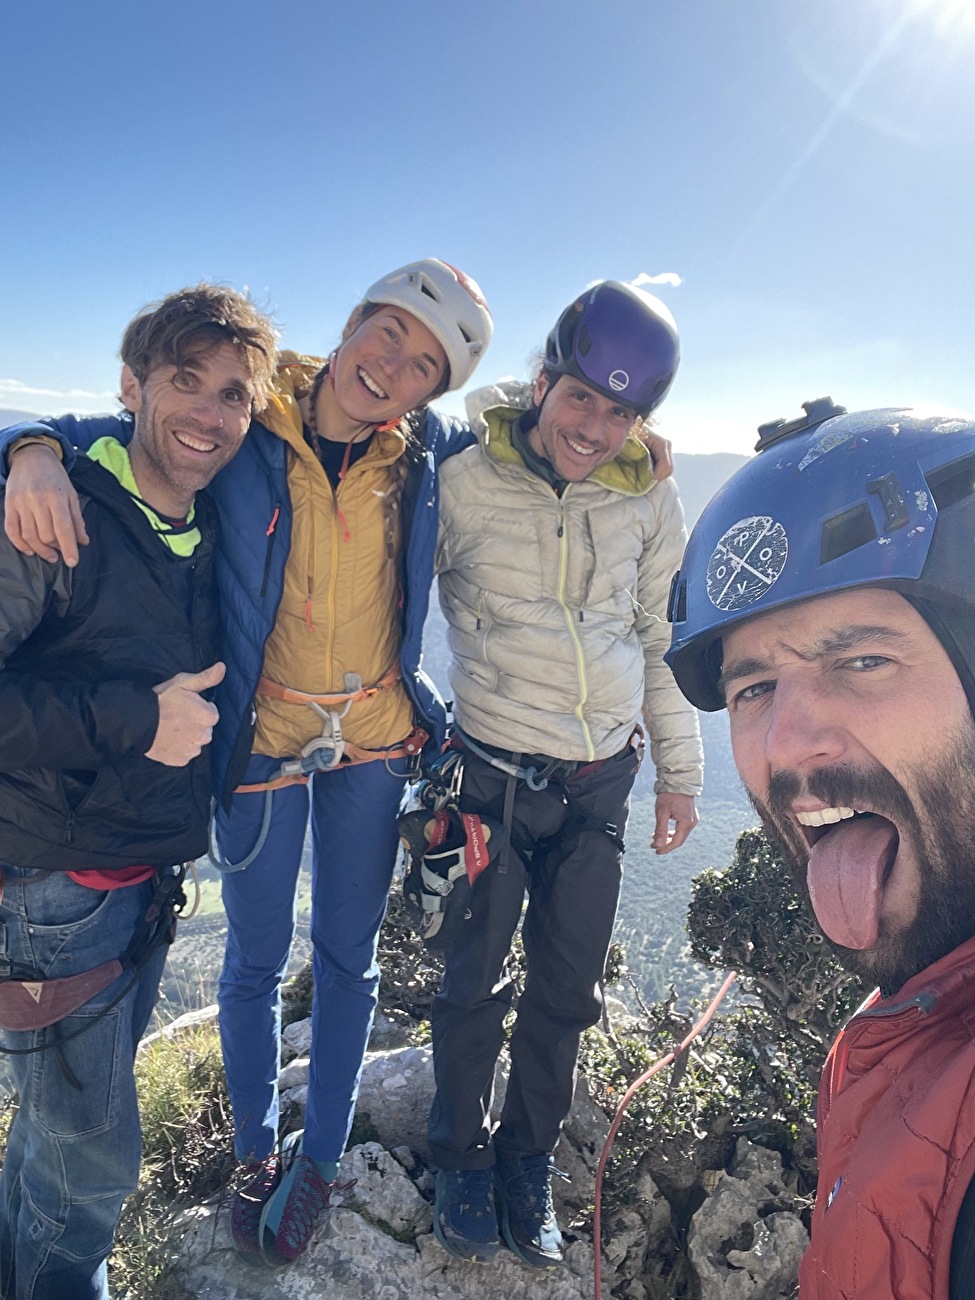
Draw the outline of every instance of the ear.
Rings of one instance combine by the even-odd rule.
[[[550,386],[548,378],[544,373],[540,373],[536,379],[533,385],[532,395],[533,399],[533,404],[537,407],[541,405],[542,401]]]
[[[140,412],[142,407],[142,386],[132,370],[128,364],[124,364],[121,375],[120,398],[124,407],[133,414]]]

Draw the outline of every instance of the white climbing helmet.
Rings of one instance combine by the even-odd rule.
[[[463,387],[479,363],[493,335],[493,319],[477,282],[443,260],[428,258],[407,265],[383,277],[370,287],[363,297],[366,302],[399,306],[423,322],[443,346],[450,369],[448,391]]]

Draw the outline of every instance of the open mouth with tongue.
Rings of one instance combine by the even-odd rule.
[[[880,814],[843,807],[795,813],[810,850],[807,868],[807,880],[811,903],[822,929],[833,942],[845,948],[861,950],[872,948],[878,941],[882,900],[885,887],[893,869],[900,842],[900,835],[895,824]]]

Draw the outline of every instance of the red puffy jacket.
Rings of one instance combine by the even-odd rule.
[[[959,1209],[975,1172],[975,942],[971,939],[912,979],[892,998],[871,997],[840,1034],[829,1055],[820,1086],[818,1114],[820,1172],[811,1243],[800,1268],[800,1300],[948,1300],[952,1238]]]

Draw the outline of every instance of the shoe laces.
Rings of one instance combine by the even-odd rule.
[[[328,1207],[333,1184],[326,1182],[311,1157],[299,1155],[297,1159],[299,1166],[283,1212],[277,1235],[279,1239],[303,1246],[311,1235],[320,1214]]]
[[[556,1176],[566,1181],[571,1181],[564,1171],[557,1169],[550,1158],[525,1157],[521,1161],[517,1172],[505,1181],[505,1194],[514,1207],[521,1213],[540,1214],[543,1219],[555,1214],[551,1185],[551,1177]]]
[[[448,1187],[448,1195],[450,1203],[459,1207],[461,1212],[468,1211],[487,1213],[493,1208],[493,1169],[478,1169],[451,1171]]]
[[[239,1187],[237,1194],[242,1200],[262,1205],[275,1190],[280,1180],[281,1166],[280,1158],[275,1152],[258,1165],[247,1165],[243,1171],[247,1181]]]

